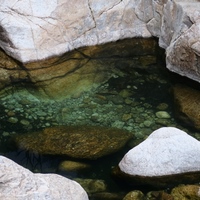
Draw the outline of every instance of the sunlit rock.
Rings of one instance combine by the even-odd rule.
[[[137,146],[130,150],[122,159],[119,164],[119,169],[127,180],[131,179],[133,184],[145,185],[151,185],[157,187],[162,187],[168,185],[173,185],[178,183],[191,182],[199,181],[200,175],[200,142],[183,131],[176,128],[170,127],[164,127],[166,128],[161,128],[155,131],[144,141]]]
[[[84,159],[84,158],[91,159],[96,159],[103,156],[108,155],[117,151],[121,149],[127,142],[129,140],[134,136],[126,131],[114,128],[97,127],[89,126],[57,126],[55,127],[49,127],[44,129],[44,130],[33,133],[30,133],[22,135],[16,136],[15,141],[20,148],[28,150],[42,154],[61,155],[65,155],[70,157]]]
[[[101,1],[91,1],[81,0],[77,1],[63,0],[58,1],[54,0],[50,2],[45,1],[42,3],[39,1],[30,1],[28,2],[24,0],[14,2],[9,0],[1,2],[0,10],[1,34],[0,46],[10,55],[22,62],[27,62],[44,59],[48,57],[62,54],[66,52],[82,46],[90,46],[125,38],[138,37],[149,37],[151,36],[146,27],[146,24],[137,17],[134,11],[137,2],[128,0],[123,1],[119,0]]]
[[[0,155],[0,181],[1,185],[0,190],[0,199],[5,200],[11,200],[18,199],[16,200],[35,199],[53,200],[60,199],[64,199],[75,200],[73,199],[82,200],[88,200],[87,194],[80,185],[76,182],[58,175],[54,174],[35,174],[28,170],[20,166],[14,162]]]
[[[199,116],[200,110],[200,91],[184,85],[177,85],[173,87],[174,102],[175,106],[175,111],[176,117],[180,120],[185,124],[197,129],[198,130],[200,130],[200,114]]]

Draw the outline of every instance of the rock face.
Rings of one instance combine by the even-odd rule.
[[[52,2],[45,1],[41,4],[40,0],[28,2],[24,0],[22,1],[2,1],[0,9],[1,33],[1,39],[0,46],[10,55],[22,62],[27,62],[44,59],[48,57],[62,54],[67,51],[69,51],[82,46],[90,46],[120,39],[134,37],[150,37],[151,35],[147,29],[145,22],[138,19],[134,11],[134,10],[138,2],[127,0],[123,1],[119,0],[118,1],[112,0],[108,2],[104,0],[102,1],[95,1],[77,0],[72,2],[69,0],[50,1]]]
[[[9,55],[23,63],[37,61],[57,56],[70,51],[79,47],[97,45],[126,38],[143,37],[149,37],[154,36],[158,37],[160,46],[166,49],[167,66],[170,70],[200,82],[199,73],[200,39],[200,6],[198,0],[161,0],[157,1],[151,0],[140,0],[134,1],[128,0],[120,1],[110,0],[109,3],[106,1],[89,0],[73,1],[68,0],[50,1],[52,2],[44,1],[42,4],[39,0],[28,2],[24,0],[14,2],[10,0],[6,1],[1,1],[0,12],[0,46]]]
[[[155,131],[144,141],[137,146],[130,150],[119,163],[119,167],[122,172],[128,175],[130,175],[138,181],[142,181],[144,185],[145,181],[145,178],[153,178],[148,182],[152,184],[158,177],[157,181],[161,183],[161,178],[165,176],[164,181],[171,183],[178,181],[172,175],[179,175],[179,179],[181,176],[181,174],[185,174],[193,172],[195,173],[200,171],[200,159],[198,155],[200,154],[200,142],[186,133],[176,128],[170,127],[164,127],[166,128],[161,128]],[[190,181],[190,177],[188,175],[187,179]],[[171,175],[171,180],[169,179]],[[199,178],[199,174],[197,177]]]
[[[55,174],[35,174],[26,169],[22,167],[10,160],[0,155],[0,180],[1,184],[0,191],[0,199],[9,200],[31,200],[29,199],[37,200],[41,199],[48,200],[55,200],[59,199],[62,200],[66,199],[73,200],[75,199],[80,200],[88,200],[87,194],[80,185],[76,182]]]
[[[150,4],[145,6],[145,0],[142,0],[145,10],[149,11],[140,18],[143,22],[146,18],[148,30],[149,30],[153,36],[159,37],[159,45],[165,49],[166,49],[166,64],[168,69],[179,74],[200,82],[199,72],[200,64],[199,66],[200,52],[200,41],[199,37],[200,33],[200,5],[198,0],[174,0],[170,1],[168,0],[150,1]],[[148,12],[152,18],[147,18]],[[150,6],[153,9],[149,9]]]
[[[200,130],[200,114],[199,116],[200,110],[200,101],[199,103],[200,96],[200,92],[187,86],[181,85],[177,85],[173,87],[173,93],[174,97],[175,109],[176,117],[186,124],[190,126],[199,130]]]
[[[59,126],[46,128],[43,131],[19,136],[16,136],[15,141],[20,148],[33,151],[41,154],[62,155],[71,156],[69,157],[84,159],[84,158],[91,159],[96,159],[103,156],[108,155],[117,151],[123,147],[129,139],[133,137],[130,133],[119,129],[113,128],[98,127],[86,126]]]
[[[159,45],[166,50],[166,60],[167,68],[172,71],[200,82],[199,74],[200,52],[200,5],[198,0],[161,0],[157,1],[151,0],[138,0],[134,1],[128,0],[110,0],[109,3],[104,0],[84,0],[78,1],[62,0],[49,2],[45,0],[42,4],[39,0],[28,2],[24,0],[14,2],[10,0],[6,1],[1,0],[0,3],[0,46],[5,52],[16,60],[8,59],[0,68],[1,90],[1,85],[6,86],[10,84],[21,82],[26,86],[32,84],[44,95],[48,97],[52,97],[69,94],[73,91],[79,92],[89,90],[91,85],[104,81],[108,78],[108,70],[109,63],[104,69],[102,64],[91,59],[91,52],[80,51],[76,48],[97,45],[115,41],[126,38],[134,38],[138,37],[147,38],[154,36],[159,37]],[[69,54],[62,55],[67,52],[70,52]],[[71,50],[76,51],[71,54]],[[17,59],[20,63],[16,62]]]

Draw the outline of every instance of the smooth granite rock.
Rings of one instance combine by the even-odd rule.
[[[124,172],[131,175],[150,176],[160,176],[176,174],[189,172],[196,171],[200,171],[200,142],[194,138],[189,135],[185,132],[173,127],[164,127],[155,131],[144,141],[137,146],[130,150],[122,159],[119,164],[120,169]]]
[[[80,185],[76,182],[58,175],[54,174],[35,174],[12,161],[6,157],[0,156],[0,199],[5,200],[64,200],[88,200],[87,194]]]
[[[8,0],[6,1],[0,0],[0,24],[1,28],[0,35],[1,35],[0,46],[10,55],[22,62],[29,62],[44,59],[53,56],[62,54],[66,52],[82,46],[90,46],[125,38],[136,37],[150,37],[151,35],[147,29],[145,22],[138,19],[134,11],[137,3],[137,1],[125,0],[110,0],[109,2],[104,0],[74,0],[73,2],[69,0],[63,0],[43,1],[42,4],[40,0],[32,1],[23,0],[19,1],[14,1]]]

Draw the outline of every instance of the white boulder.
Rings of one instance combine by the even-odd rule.
[[[129,175],[137,175],[141,176],[152,177],[170,175],[179,174],[189,172],[195,172],[200,171],[200,142],[194,138],[189,135],[185,132],[173,127],[165,127],[159,129],[155,131],[144,141],[137,146],[130,150],[123,158],[119,163],[119,167],[121,171]]]
[[[55,174],[35,174],[19,165],[7,158],[0,155],[0,199],[5,200],[64,200],[88,200],[87,194],[80,185],[76,182]]]
[[[117,40],[125,38],[140,37],[150,37],[151,35],[146,27],[146,23],[137,18],[134,8],[136,7],[136,1],[126,0],[123,1],[119,0],[97,0],[59,0],[45,1],[41,2],[40,0],[29,1],[25,0],[0,0],[0,47],[4,49],[9,55],[22,62],[26,62],[35,61],[62,54],[66,52],[82,46],[89,46]]]

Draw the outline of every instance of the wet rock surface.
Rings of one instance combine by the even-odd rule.
[[[193,200],[199,200],[200,198],[200,186],[198,185],[181,185],[172,189],[171,194],[174,198],[176,200],[182,200],[180,199],[188,200],[192,199]]]
[[[194,89],[190,87],[183,85],[177,85],[173,87],[174,103],[176,104],[174,105],[176,113],[176,117],[182,121],[186,124],[198,130],[200,130],[200,114],[199,116],[200,110],[200,94],[199,90]]]
[[[69,0],[59,2],[44,2],[40,4],[37,2],[30,2],[20,1],[13,4],[8,1],[2,3],[0,9],[0,16],[2,29],[0,46],[7,52],[7,54],[24,63],[42,60],[55,56],[59,56],[74,49],[85,46],[90,46],[102,44],[108,42],[114,42],[118,40],[126,38],[141,37],[145,38],[155,36],[159,38],[159,45],[166,49],[166,60],[168,69],[179,74],[190,78],[199,82],[199,57],[200,53],[199,44],[200,44],[199,37],[200,32],[199,27],[199,16],[200,8],[198,0],[187,0],[159,1],[148,0],[148,3],[144,0],[138,2],[132,1],[116,1],[112,0],[108,4],[96,1],[74,1],[73,6]],[[44,67],[36,74],[42,75]],[[70,6],[71,9],[66,13],[66,9]],[[82,7],[77,12],[77,6]],[[61,85],[65,85],[65,79]],[[2,72],[7,73],[3,69]],[[30,78],[28,74],[26,78]]]
[[[85,126],[76,126],[72,127],[68,126],[59,126],[46,128],[43,131],[35,133],[20,135],[22,136],[18,136],[14,139],[18,147],[23,149],[32,151],[40,154],[65,155],[73,158],[77,158],[84,159],[84,158],[91,159],[96,159],[103,156],[108,155],[117,151],[121,149],[133,136],[129,132],[114,128],[97,127]]]
[[[19,63],[8,56],[4,52],[0,51],[0,57],[3,68],[0,67],[0,73],[2,69],[2,75],[0,75],[0,90],[2,94],[7,92],[20,86],[26,91],[38,97],[49,100],[50,99],[58,99],[60,100],[74,96],[79,96],[84,92],[96,88],[105,82],[110,78],[114,76],[115,72],[119,70],[124,66],[135,67],[150,65],[156,63],[157,59],[158,44],[156,40],[152,38],[150,39],[134,38],[132,39],[127,39],[112,43],[97,46],[83,47],[64,54],[62,56],[50,58],[45,60],[23,64]]]
[[[146,56],[137,60],[131,58],[126,62],[120,63],[113,58],[113,62],[116,62],[119,70],[113,72],[113,77],[96,89],[82,94],[77,93],[69,98],[61,101],[51,100],[45,101],[27,91],[14,88],[11,94],[9,93],[0,99],[1,110],[0,117],[1,121],[0,130],[0,148],[1,152],[19,163],[35,172],[48,173],[58,173],[57,169],[61,162],[58,155],[54,157],[49,156],[33,155],[28,151],[10,152],[9,138],[19,134],[37,131],[46,127],[62,125],[73,126],[88,124],[94,126],[116,127],[134,133],[135,139],[129,145],[129,149],[133,147],[148,137],[150,133],[158,128],[165,126],[170,126],[179,127],[189,133],[196,138],[200,139],[199,133],[193,130],[188,129],[184,124],[180,125],[174,118],[171,101],[172,96],[169,92],[171,85],[171,81],[169,84],[168,73],[163,68],[163,64],[158,64],[154,65],[155,61],[149,63],[142,59]],[[89,173],[85,173],[85,170],[79,170],[75,172],[69,171],[62,175],[72,178],[76,177],[104,180],[108,186],[108,192],[93,193],[90,198],[95,199],[122,199],[128,191],[123,195],[117,193],[124,190],[125,183],[121,180],[120,188],[115,188],[115,182],[110,182],[110,171],[112,166],[116,166],[128,149],[125,151],[123,150],[113,156],[104,156],[105,160],[100,159],[89,161],[91,166]],[[160,111],[166,111],[170,116],[170,118],[157,118],[156,113]],[[136,62],[141,59],[145,65]],[[156,196],[151,198],[155,200]],[[135,185],[134,187],[129,190],[135,189]],[[112,193],[114,188],[114,196]]]

